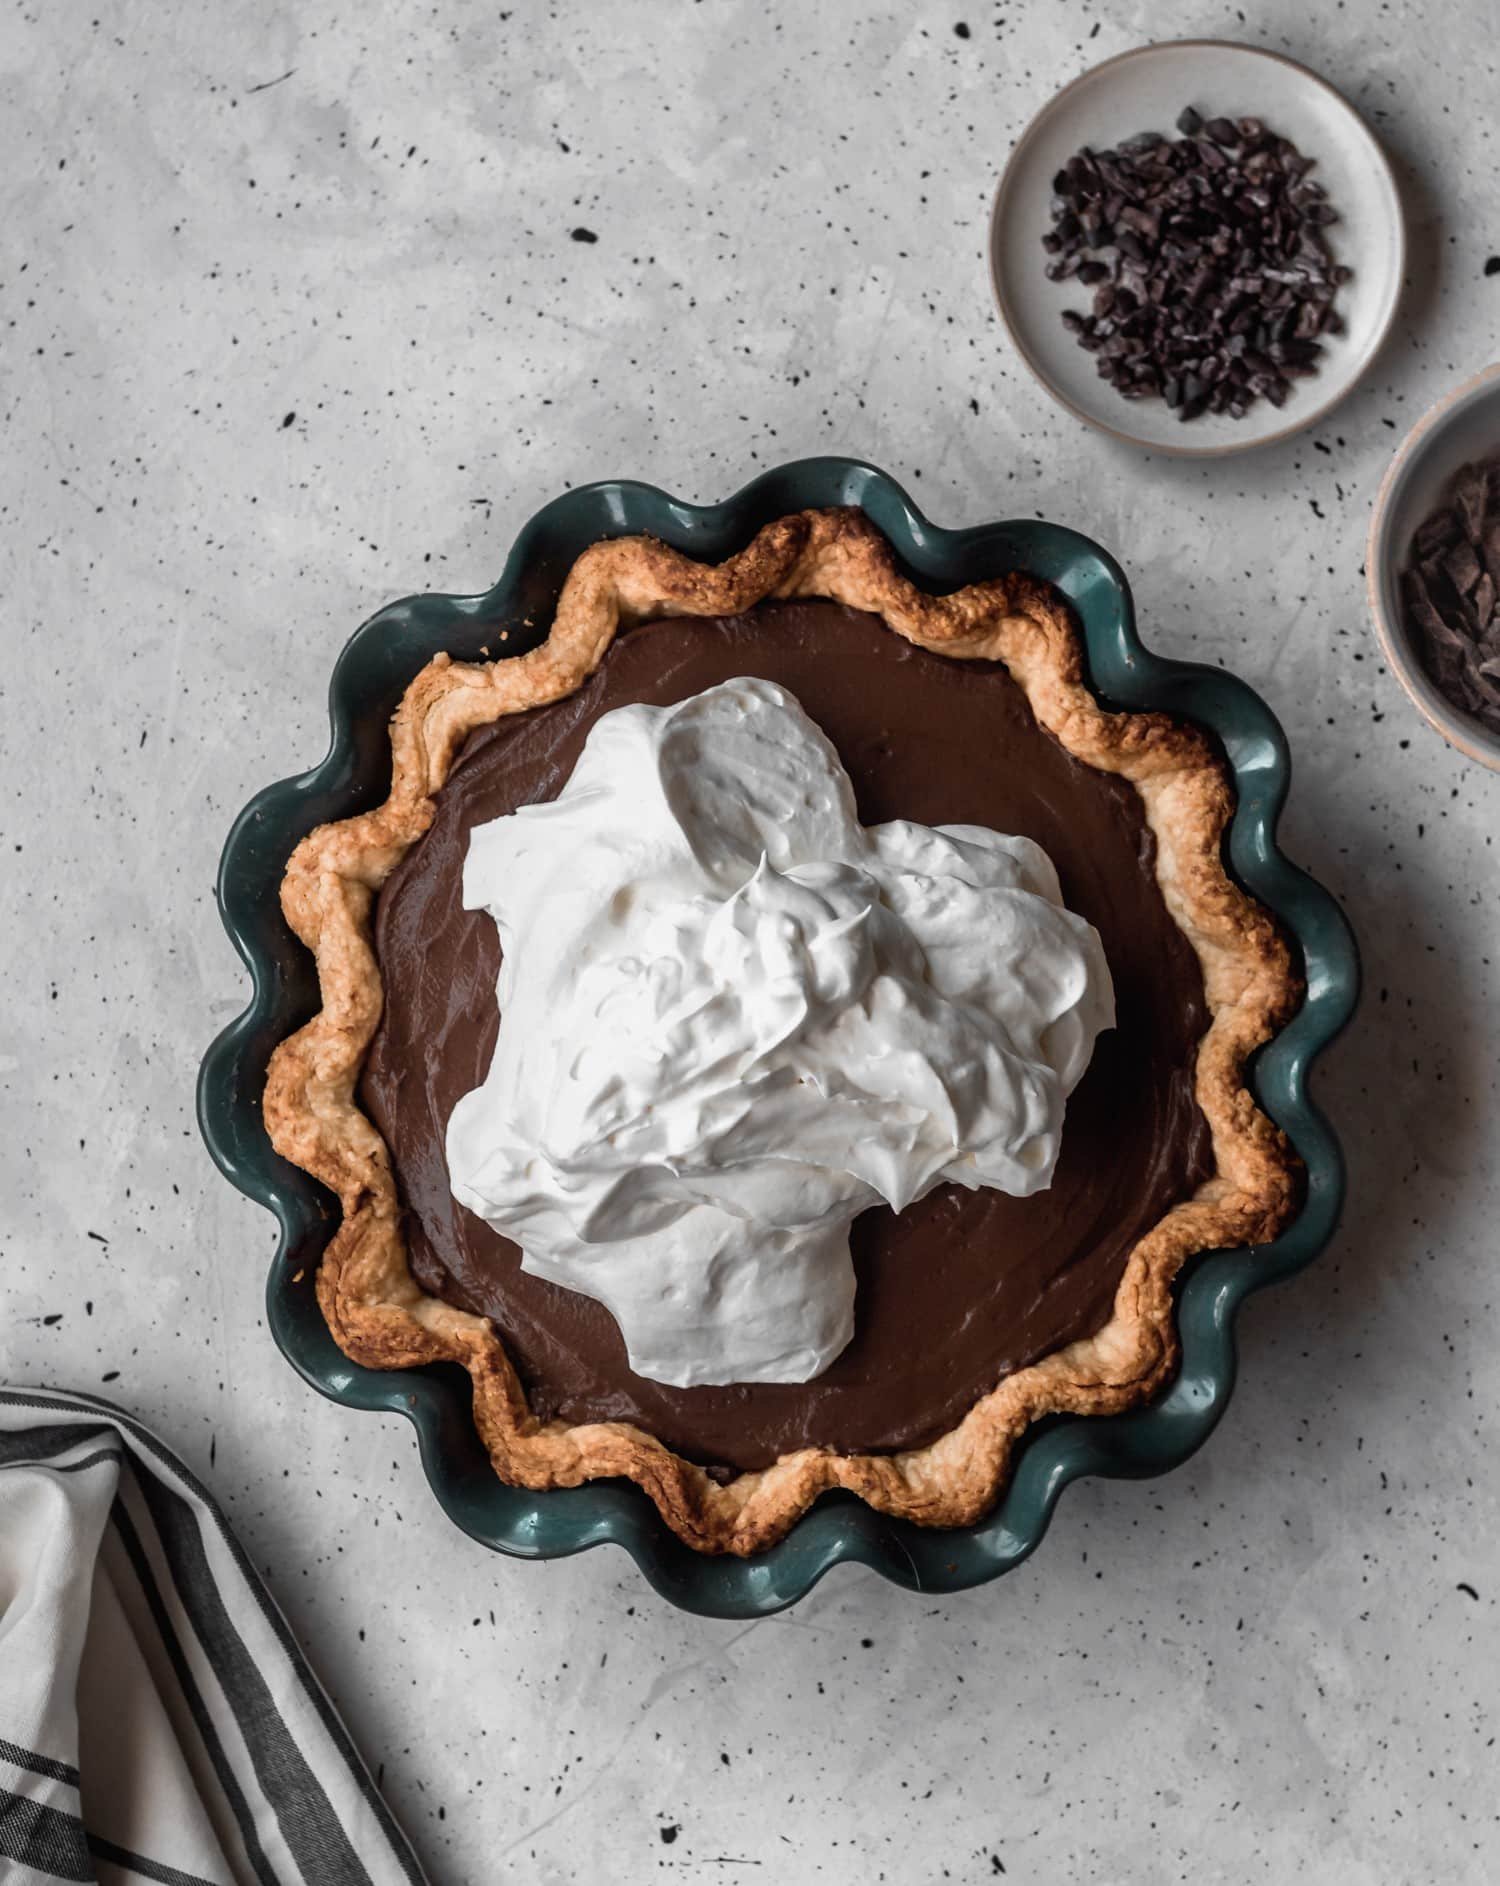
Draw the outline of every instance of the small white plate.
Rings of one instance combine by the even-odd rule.
[[[1221,456],[1281,439],[1322,417],[1365,377],[1394,320],[1405,267],[1405,233],[1399,194],[1389,163],[1362,119],[1335,90],[1311,71],[1282,56],[1230,42],[1188,40],[1142,47],[1104,62],[1062,90],[1034,118],[1015,146],[997,189],[991,220],[990,261],[996,304],[1018,352],[1052,395],[1079,418],[1129,442],[1183,457]],[[1326,231],[1330,252],[1354,273],[1333,304],[1346,323],[1344,334],[1324,337],[1325,352],[1314,375],[1296,381],[1282,409],[1260,399],[1240,420],[1208,413],[1184,423],[1159,399],[1127,401],[1097,375],[1095,360],[1061,323],[1064,308],[1087,312],[1092,292],[1076,281],[1049,282],[1042,239],[1051,226],[1052,178],[1083,146],[1103,151],[1146,129],[1176,137],[1175,120],[1189,104],[1206,118],[1255,116],[1316,161],[1310,176],[1323,184],[1341,219]]]

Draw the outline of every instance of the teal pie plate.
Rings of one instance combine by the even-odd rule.
[[[485,1546],[515,1557],[546,1560],[609,1543],[625,1548],[655,1589],[680,1608],[708,1616],[754,1619],[795,1603],[837,1563],[858,1562],[917,1592],[950,1592],[989,1581],[1017,1567],[1040,1543],[1063,1489],[1082,1476],[1147,1477],[1175,1468],[1203,1444],[1225,1411],[1236,1376],[1235,1316],[1249,1293],[1294,1275],[1325,1247],[1338,1221],[1346,1180],[1338,1140],[1307,1090],[1313,1061],[1351,1017],[1360,980],[1353,936],[1334,898],[1279,851],[1275,830],[1291,777],[1287,742],[1271,711],[1246,684],[1220,670],[1163,659],[1141,645],[1126,581],[1116,561],[1081,533],[1031,519],[950,531],[930,523],[889,475],[858,461],[820,457],[768,471],[724,503],[697,507],[640,483],[605,481],[563,494],[525,524],[496,586],[483,596],[420,595],[388,605],[361,627],[339,657],[330,686],[331,749],[318,767],[260,791],[234,823],[223,854],[217,893],[224,924],[251,974],[251,1002],[207,1050],[198,1085],[199,1122],[210,1152],[227,1179],[274,1214],[281,1234],[267,1289],[269,1327],[288,1361],[317,1390],[352,1409],[399,1413],[413,1422],[433,1494],[452,1521]],[[388,719],[410,679],[439,650],[468,660],[505,630],[516,654],[544,638],[561,583],[576,555],[599,538],[648,532],[700,560],[717,561],[743,547],[761,526],[791,510],[858,505],[886,537],[915,581],[941,591],[1020,568],[1046,579],[1067,596],[1083,626],[1091,684],[1107,706],[1167,711],[1208,728],[1229,758],[1239,798],[1226,849],[1232,874],[1280,919],[1301,953],[1308,991],[1298,1014],[1257,1056],[1252,1079],[1260,1103],[1288,1134],[1307,1169],[1306,1195],[1295,1222],[1272,1244],[1207,1254],[1191,1263],[1177,1287],[1182,1364],[1171,1386],[1147,1408],[1107,1418],[1053,1417],[1034,1425],[1019,1448],[1008,1489],[987,1519],[968,1528],[934,1531],[884,1517],[843,1492],[824,1495],[782,1543],[749,1559],[703,1557],[680,1542],[634,1484],[615,1481],[540,1493],[511,1488],[496,1478],[471,1422],[468,1376],[452,1365],[383,1373],[351,1364],[333,1342],[314,1297],[314,1272],[339,1216],[333,1196],[271,1150],[260,1112],[269,1053],[317,1008],[313,962],[283,922],[277,893],[290,850],[314,826],[380,803],[389,787]]]

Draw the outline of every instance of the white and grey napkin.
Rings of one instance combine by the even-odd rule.
[[[13,1886],[60,1880],[122,1886],[147,1881],[183,1886],[421,1886],[422,1872],[273,1601],[205,1488],[146,1428],[106,1402],[52,1391],[0,1389],[0,1882]]]

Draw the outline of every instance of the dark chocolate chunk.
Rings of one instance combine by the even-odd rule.
[[[1478,545],[1482,538],[1488,494],[1488,482],[1485,470],[1470,466],[1460,473],[1454,487],[1455,507],[1469,544]]]
[[[1500,733],[1500,506],[1500,456],[1463,467],[1452,477],[1442,502],[1418,525],[1410,544],[1411,566],[1402,574],[1402,594],[1407,624],[1430,677],[1453,705]]]
[[[1449,550],[1444,559],[1444,566],[1455,588],[1461,596],[1473,589],[1480,576],[1480,566],[1471,543],[1465,539]]]
[[[1471,598],[1474,615],[1474,624],[1477,634],[1482,634],[1488,627],[1493,617],[1496,598],[1496,586],[1487,571],[1480,579]]]
[[[1500,590],[1500,516],[1489,519],[1484,527],[1481,539],[1481,552],[1487,573]]]
[[[1462,531],[1456,511],[1447,506],[1434,512],[1426,518],[1415,534],[1413,541],[1414,552],[1420,558],[1425,558],[1440,550],[1445,549],[1457,541]]]

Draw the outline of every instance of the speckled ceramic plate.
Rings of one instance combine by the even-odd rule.
[[[1162,660],[1139,643],[1128,587],[1115,561],[1081,534],[1054,524],[1026,520],[951,531],[930,524],[889,476],[863,463],[830,457],[770,470],[724,504],[695,507],[642,484],[607,482],[573,491],[549,504],[523,528],[496,587],[481,597],[418,596],[390,605],[362,626],[340,656],[331,683],[332,747],[314,770],[266,788],[243,811],[227,839],[218,886],[223,921],[252,975],[251,1003],[209,1048],[199,1076],[199,1120],[211,1153],[228,1179],[275,1214],[282,1235],[267,1285],[269,1326],[288,1360],[315,1388],[352,1409],[401,1413],[413,1422],[433,1493],[455,1524],[492,1549],[528,1559],[561,1556],[607,1542],[626,1548],[657,1591],[687,1610],[722,1617],[761,1617],[796,1601],[836,1563],[859,1562],[916,1591],[950,1591],[988,1581],[1018,1565],[1040,1542],[1062,1488],[1082,1475],[1147,1476],[1180,1464],[1205,1440],[1226,1407],[1235,1376],[1234,1317],[1246,1294],[1306,1266],[1332,1234],[1345,1186],[1338,1141],[1306,1091],[1310,1063],[1352,1014],[1359,979],[1352,937],[1336,903],[1278,851],[1274,828],[1289,784],[1289,754],[1277,721],[1248,686],[1219,670]],[[561,583],[574,558],[597,538],[648,531],[700,560],[722,560],[771,520],[797,508],[860,505],[917,580],[941,591],[1021,567],[1050,581],[1069,598],[1084,627],[1091,683],[1109,705],[1173,712],[1213,730],[1232,764],[1240,802],[1226,845],[1233,874],[1285,923],[1304,957],[1308,993],[1302,1009],[1257,1058],[1253,1080],[1260,1101],[1289,1134],[1308,1170],[1307,1196],[1296,1220],[1275,1243],[1195,1259],[1178,1285],[1183,1364],[1173,1386],[1150,1407],[1114,1418],[1055,1418],[1036,1424],[1021,1445],[1010,1486],[991,1515],[975,1527],[935,1532],[888,1519],[844,1493],[825,1495],[780,1545],[749,1560],[703,1557],[680,1543],[633,1484],[608,1482],[539,1494],[505,1486],[495,1475],[472,1427],[468,1378],[449,1366],[383,1373],[352,1365],[333,1343],[315,1299],[313,1274],[338,1218],[333,1197],[271,1150],[260,1113],[269,1053],[317,1007],[312,962],[281,919],[277,892],[290,850],[314,825],[380,802],[389,785],[388,718],[412,676],[440,649],[471,659],[504,628],[517,654],[544,637]]]
[[[1179,457],[1221,456],[1281,439],[1319,419],[1365,378],[1394,321],[1405,265],[1405,233],[1400,197],[1389,163],[1363,120],[1337,91],[1308,69],[1275,53],[1229,42],[1188,40],[1141,47],[1098,65],[1053,97],[1027,126],[1010,156],[996,193],[990,228],[990,266],[997,306],[1019,354],[1054,398],[1086,422],[1127,441]],[[1140,131],[1157,130],[1169,135],[1186,104],[1209,116],[1257,116],[1317,161],[1312,176],[1323,184],[1342,219],[1327,231],[1330,250],[1354,272],[1335,305],[1347,324],[1343,334],[1325,337],[1325,353],[1315,376],[1296,381],[1284,408],[1257,401],[1241,420],[1209,413],[1184,423],[1160,400],[1127,401],[1097,374],[1095,360],[1061,323],[1068,307],[1086,311],[1091,292],[1075,281],[1053,283],[1046,278],[1042,237],[1050,228],[1051,179],[1079,148],[1108,149]]]

